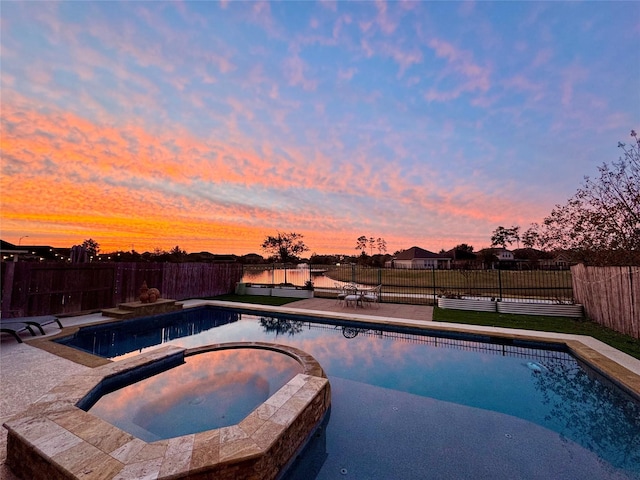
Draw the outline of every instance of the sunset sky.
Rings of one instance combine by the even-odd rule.
[[[1,239],[16,243],[68,247],[92,237],[104,251],[170,249],[177,245],[188,252],[260,253],[263,239],[280,231],[301,233],[310,253],[355,253],[356,239],[362,235],[385,238],[389,253],[416,245],[436,252],[465,242],[478,249],[489,246],[492,231],[499,225],[526,227],[541,220],[575,193],[585,175],[597,176],[597,165],[619,158],[618,140],[628,142],[630,129],[640,129],[640,2],[90,2],[1,2]]]

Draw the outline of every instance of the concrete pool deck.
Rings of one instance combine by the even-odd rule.
[[[243,308],[278,311],[316,316],[321,316],[329,313],[337,318],[418,327],[521,338],[530,338],[564,342],[570,345],[572,351],[634,390],[640,395],[640,361],[590,337],[501,328],[432,322],[432,308],[425,306],[383,304],[377,309],[346,308],[331,300],[313,298],[296,302],[279,307],[242,304]],[[73,375],[81,374],[91,370],[91,368],[36,347],[30,340],[44,338],[23,336],[25,343],[19,344],[10,336],[3,334],[0,345],[0,376],[1,380],[0,411],[0,424],[24,412],[28,406]],[[61,318],[64,329],[107,320],[98,313],[77,317]],[[19,479],[5,466],[7,431],[3,428],[0,434],[0,478],[11,480]],[[184,302],[186,308],[205,304],[221,304],[226,306],[239,307],[238,303],[200,301],[195,300]],[[50,325],[44,328],[48,337],[61,333],[57,327]]]

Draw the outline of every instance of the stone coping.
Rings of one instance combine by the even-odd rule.
[[[188,350],[171,346],[161,348],[130,358],[98,367],[84,374],[73,376],[47,393],[25,411],[4,424],[8,431],[7,464],[19,477],[37,479],[131,479],[135,478],[164,479],[198,479],[213,478],[225,480],[234,478],[273,479],[291,462],[323,419],[330,406],[330,385],[322,368],[313,357],[296,348],[262,342],[237,342],[205,346]],[[104,382],[137,369],[148,367],[164,362],[168,365],[179,363],[184,357],[204,352],[230,348],[257,348],[277,351],[293,357],[303,366],[303,373],[297,375],[238,424],[216,429],[148,443],[77,407],[84,398],[96,392]]]

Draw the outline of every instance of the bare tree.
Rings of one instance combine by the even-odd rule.
[[[609,254],[621,261],[627,260],[633,262],[640,254],[640,140],[633,129],[630,134],[633,139],[631,146],[619,141],[618,146],[623,152],[621,157],[610,165],[604,163],[598,168],[600,176],[595,179],[585,176],[583,184],[565,205],[556,205],[549,216],[545,218],[538,232],[541,245],[548,249],[571,249],[579,251],[600,253],[603,259]]]

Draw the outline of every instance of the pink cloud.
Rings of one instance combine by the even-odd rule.
[[[564,106],[570,106],[573,102],[574,91],[577,84],[582,82],[588,78],[588,72],[585,68],[575,65],[566,67],[562,72],[562,96],[561,101]]]
[[[377,12],[376,22],[383,33],[387,35],[394,33],[397,27],[397,20],[391,19],[387,7],[387,2],[383,0],[376,0],[375,4],[378,14]]]
[[[350,67],[352,68],[344,69],[339,69],[338,74],[338,78],[339,80],[343,80],[350,81],[353,77],[358,71],[358,69],[354,67]]]
[[[283,71],[289,85],[294,86],[299,86],[308,91],[312,91],[316,89],[317,85],[317,81],[308,78],[307,73],[309,69],[306,63],[298,56],[294,55],[286,59],[283,63]]]
[[[514,88],[521,91],[538,91],[542,86],[538,84],[533,82],[526,77],[522,74],[518,74],[510,78],[505,79],[504,83],[506,87]]]
[[[402,50],[391,46],[387,52],[400,66],[400,70],[398,74],[399,77],[402,77],[407,69],[411,67],[412,65],[421,63],[423,59],[422,53],[418,50],[414,49],[411,51]]]
[[[477,64],[473,59],[471,53],[457,48],[448,42],[434,38],[428,41],[428,46],[435,51],[437,57],[443,58],[447,60],[448,67],[443,70],[442,76],[457,74],[460,78],[457,87],[451,90],[445,92],[439,91],[435,88],[428,91],[425,97],[428,101],[438,100],[439,101],[445,101],[457,98],[463,93],[480,91],[485,92],[489,90],[491,86],[490,78],[491,72],[490,67],[483,67]]]
[[[353,21],[350,15],[345,14],[339,16],[335,23],[332,31],[332,35],[334,39],[338,39],[341,35],[343,29],[345,25],[350,25]]]
[[[546,48],[537,52],[532,62],[532,67],[537,68],[541,66],[547,65],[553,57],[553,52],[550,48]]]

